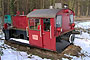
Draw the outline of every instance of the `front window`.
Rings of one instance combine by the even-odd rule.
[[[29,28],[32,30],[39,30],[40,24],[40,19],[37,19],[33,18],[29,20]]]
[[[61,27],[62,25],[62,16],[60,15],[59,14],[56,18],[56,27]]]
[[[70,15],[70,23],[73,23],[73,15]]]

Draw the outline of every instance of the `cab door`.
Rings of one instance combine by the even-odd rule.
[[[30,18],[29,21],[29,41],[30,45],[31,45],[43,48],[42,41],[42,36],[41,32],[42,34],[41,27],[41,19],[35,18]]]
[[[50,19],[43,19],[42,24],[43,22],[42,26],[43,26],[42,30],[43,30],[42,34],[43,38],[43,45],[45,49],[50,49],[51,47],[50,43],[51,41],[51,33],[50,35],[51,28]]]

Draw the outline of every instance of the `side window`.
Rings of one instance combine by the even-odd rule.
[[[50,19],[43,19],[43,24],[44,22],[43,26],[44,24],[44,31],[50,31]]]
[[[56,27],[61,27],[62,25],[62,15],[58,15],[56,18]]]
[[[73,23],[73,15],[70,15],[70,23]]]
[[[29,26],[30,30],[39,30],[40,26],[40,19],[36,19],[32,18],[33,19],[29,19]]]

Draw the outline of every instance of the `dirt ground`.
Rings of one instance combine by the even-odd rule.
[[[29,48],[25,46],[17,45],[13,43],[8,43],[10,42],[5,41],[5,44],[9,45],[13,47],[17,48],[18,51],[24,51],[28,53],[29,54],[33,55],[37,55],[43,58],[46,58],[54,60],[62,60],[62,58],[66,58],[70,60],[71,59],[73,58],[71,57],[70,56],[75,56],[78,57],[82,55],[81,53],[80,55],[81,48],[79,46],[71,45],[66,48],[62,53],[53,52],[53,51],[44,50],[36,48]],[[66,55],[71,55],[69,56],[68,56]],[[29,58],[30,58],[30,57],[29,56]]]

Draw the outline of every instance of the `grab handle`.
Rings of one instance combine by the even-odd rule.
[[[50,26],[50,38],[52,38],[52,36],[51,25]]]
[[[40,37],[42,37],[41,30],[41,24],[40,27]]]

